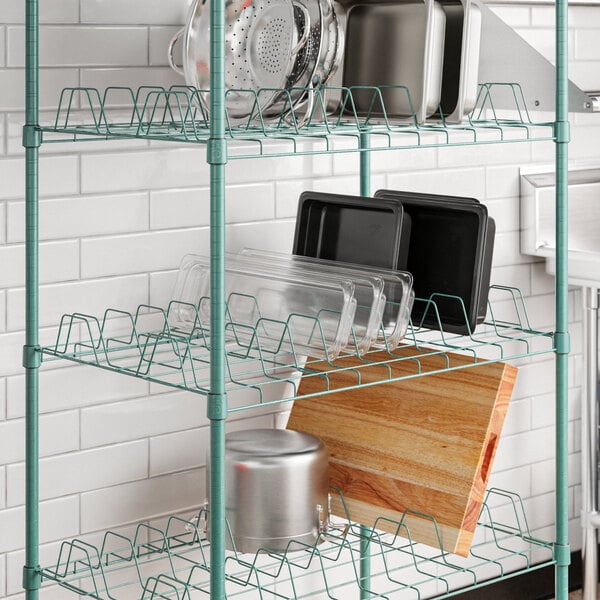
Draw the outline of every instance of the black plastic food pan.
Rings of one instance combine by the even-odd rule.
[[[334,194],[307,191],[301,194],[299,201],[294,242],[293,253],[299,255],[391,269],[402,269],[407,262],[408,243],[410,236],[410,221],[403,209],[403,205],[392,198],[375,198]]]
[[[475,330],[476,325],[482,322],[486,316],[495,231],[495,221],[488,216],[486,207],[473,198],[427,194],[389,190],[380,190],[374,195],[378,198],[394,199],[403,205],[404,213],[411,218],[411,230],[406,265],[398,267],[407,270],[413,274],[415,295],[422,301],[416,301],[412,313],[413,325],[467,335]],[[436,310],[429,299],[435,303]]]

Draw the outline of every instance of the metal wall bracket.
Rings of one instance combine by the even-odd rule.
[[[28,591],[37,590],[41,588],[42,580],[42,571],[40,566],[31,567],[23,566],[23,589]]]
[[[42,132],[38,126],[34,125],[24,125],[23,130],[22,145],[26,148],[39,148],[42,143]]]
[[[480,4],[482,20],[479,77],[479,83],[509,82],[519,84],[523,92],[527,106],[540,111],[555,111],[555,92],[556,70],[554,65],[529,44],[486,5]],[[592,112],[600,108],[591,96],[587,94],[570,80],[568,86],[569,112]],[[493,102],[495,108],[512,110],[516,108],[514,95],[508,89],[506,94],[494,94]]]
[[[23,367],[27,369],[32,369],[39,368],[42,363],[42,354],[40,346],[24,345],[23,348]]]
[[[589,107],[592,112],[600,112],[600,91],[585,91],[589,99]]]

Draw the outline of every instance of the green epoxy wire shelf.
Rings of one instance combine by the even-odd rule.
[[[311,92],[315,97],[313,112],[308,116],[296,114],[289,100],[278,117],[261,114],[259,100],[260,93],[268,90],[246,91],[254,100],[256,108],[246,120],[233,123],[225,114],[225,138],[229,143],[229,159],[367,151],[361,144],[361,137],[368,133],[370,141],[368,151],[425,147],[436,147],[555,140],[553,123],[532,121],[519,85],[495,83],[480,85],[476,108],[463,124],[446,124],[442,118],[419,125],[414,117],[405,118],[400,123],[388,116],[382,93],[383,88],[368,87],[373,96],[372,110],[364,114],[356,112],[353,95],[357,88],[322,88]],[[122,87],[108,87],[101,93],[97,88],[65,88],[61,94],[55,122],[42,127],[44,143],[101,139],[141,139],[207,144],[210,137],[210,124],[208,115],[200,100],[201,91],[185,86],[174,86],[168,89],[157,87],[141,87],[137,89]],[[509,93],[515,108],[504,118],[494,105],[494,95]],[[335,91],[342,96],[341,108],[335,116],[324,116],[327,95]],[[281,95],[291,98],[289,90],[281,90]],[[394,86],[408,94],[404,86]]]
[[[314,546],[291,541],[283,553],[259,550],[256,555],[239,554],[233,550],[228,552],[225,565],[227,598],[296,600],[308,597],[336,600],[356,600],[360,594],[369,598],[385,600],[420,600],[428,597],[447,598],[511,576],[516,569],[520,573],[536,570],[554,564],[552,544],[537,538],[530,531],[523,503],[518,495],[493,488],[487,493],[469,556],[464,558],[447,553],[438,548],[417,544],[410,538],[411,519],[426,519],[433,531],[439,531],[435,519],[408,511],[391,527],[389,519],[386,527],[396,533],[383,533],[377,529],[377,520],[372,527],[359,527],[351,522],[346,511],[342,518],[334,516]],[[106,532],[97,546],[84,537],[62,543],[55,563],[43,569],[43,577],[86,597],[102,600],[190,600],[207,597],[209,586],[209,568],[210,545],[206,537],[207,509],[201,508],[193,512],[153,519],[128,528],[129,538],[122,530]],[[371,549],[371,578],[369,584],[361,587],[359,571],[360,545],[367,541]],[[234,547],[229,533],[229,548]]]
[[[343,367],[340,361],[327,360],[325,370],[312,367],[320,360],[306,357],[307,350],[295,342],[288,323],[269,320],[268,334],[259,319],[253,327],[227,319],[225,367],[227,392],[230,396],[230,413],[267,404],[286,402],[297,396],[301,376],[317,378],[320,383],[318,395],[367,386],[472,366],[480,359],[502,361],[521,359],[554,351],[554,335],[550,332],[536,331],[530,324],[523,297],[518,289],[505,286],[491,286],[488,318],[467,336],[420,328],[418,323],[410,324],[402,344],[416,349],[418,355],[409,357],[389,348],[383,360],[381,354],[365,353],[359,366]],[[63,315],[55,343],[42,349],[44,360],[63,359],[94,366],[204,395],[209,395],[210,337],[209,326],[201,320],[197,306],[184,304],[185,309],[194,311],[195,320],[184,328],[173,316],[178,314],[181,303],[173,301],[165,308],[141,305],[134,313],[110,308],[100,317],[78,313]],[[312,323],[314,340],[321,344],[326,356],[326,343],[318,318],[302,317]],[[340,387],[330,376],[343,370],[351,372],[356,385]],[[399,377],[393,373],[393,364],[401,361],[409,365],[409,374]],[[451,351],[468,356],[467,364],[453,362]],[[416,300],[425,303],[432,312],[436,310],[435,299]],[[435,365],[418,358],[440,357]],[[381,336],[385,339],[383,326]]]

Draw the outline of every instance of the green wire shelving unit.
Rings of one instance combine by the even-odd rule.
[[[442,119],[421,125],[412,119],[399,124],[387,116],[380,88],[372,87],[373,115],[355,112],[352,87],[339,90],[344,108],[336,117],[323,117],[327,87],[313,92],[315,111],[306,117],[287,109],[280,119],[267,119],[260,113],[259,92],[248,92],[257,108],[246,122],[233,122],[227,115],[224,82],[224,3],[211,2],[211,45],[210,120],[199,99],[200,91],[186,86],[156,87],[67,88],[61,93],[54,122],[39,124],[38,0],[26,0],[26,123],[22,134],[26,153],[26,337],[23,355],[26,378],[26,551],[23,581],[27,600],[37,600],[42,582],[54,582],[77,595],[104,600],[267,598],[294,600],[307,597],[346,600],[446,597],[553,564],[556,570],[556,599],[567,600],[568,587],[567,370],[569,343],[567,312],[567,146],[569,138],[567,91],[567,0],[556,1],[556,114],[554,122],[533,122],[518,84],[492,83],[481,85],[476,109],[462,125],[448,125]],[[520,291],[503,285],[491,288],[501,299],[491,302],[487,320],[468,336],[427,330],[411,322],[403,343],[417,350],[409,357],[389,347],[385,359],[364,354],[359,366],[343,367],[343,361],[318,362],[306,357],[301,344],[291,336],[289,322],[270,324],[260,323],[251,328],[232,320],[225,291],[225,168],[229,160],[351,152],[360,152],[360,193],[370,194],[370,153],[392,149],[545,141],[556,143],[556,324],[553,332],[532,329]],[[411,518],[428,519],[435,535],[439,530],[435,519],[408,511],[383,534],[378,528],[354,525],[346,515],[331,518],[314,547],[291,541],[285,553],[261,551],[251,557],[237,553],[225,519],[224,466],[225,423],[230,413],[298,399],[300,376],[319,378],[323,394],[343,392],[329,375],[343,369],[354,372],[355,386],[382,385],[395,380],[392,367],[398,361],[411,361],[411,378],[451,369],[476,367],[478,360],[524,360],[544,353],[556,355],[556,538],[551,543],[531,536],[521,498],[507,491],[489,489],[469,558],[464,559],[411,541]],[[211,238],[211,274],[209,322],[203,321],[197,305],[184,307],[194,317],[184,325],[174,315],[180,313],[179,302],[164,307],[142,305],[132,312],[110,307],[103,315],[64,314],[55,343],[40,347],[38,313],[38,162],[41,143],[82,142],[101,138],[109,140],[138,138],[204,145],[210,166]],[[39,563],[38,482],[38,373],[43,361],[66,359],[196,393],[210,420],[210,511],[201,505],[192,513],[159,517],[137,526],[130,537],[109,530],[95,546],[86,537],[62,542],[56,562],[43,568]],[[494,94],[508,90],[515,102],[509,119],[495,109]],[[439,356],[439,368],[433,372],[420,357]],[[417,299],[435,314],[437,297]],[[311,334],[326,344],[318,317]],[[473,358],[454,365],[451,351]],[[242,390],[243,402],[233,393]]]

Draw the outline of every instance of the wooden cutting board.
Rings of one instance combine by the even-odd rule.
[[[372,527],[379,516],[398,522],[408,509],[403,521],[410,529],[411,539],[439,548],[438,534],[432,520],[415,515],[412,511],[435,517],[443,549],[463,556],[468,554],[518,369],[505,363],[480,361],[477,367],[440,372],[420,377],[295,401],[287,428],[312,433],[322,439],[330,452],[330,484],[342,490],[351,521]],[[411,347],[397,350],[409,359],[390,363],[391,377],[415,374],[418,367],[427,372],[473,363],[473,358],[451,353],[424,356]],[[346,370],[329,374],[330,386],[337,389],[357,384],[357,370]],[[325,385],[323,376],[303,377],[298,396],[323,391]],[[360,370],[362,384],[381,379],[388,367],[375,366]],[[337,366],[350,367],[363,364],[355,356],[336,361]],[[395,533],[398,525],[382,519],[377,525],[378,529]],[[333,514],[344,516],[344,510],[338,497],[333,497]],[[389,355],[383,352],[369,355],[372,361],[389,361]],[[332,371],[325,362],[310,366],[319,371]]]

